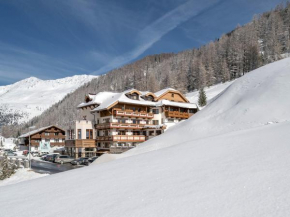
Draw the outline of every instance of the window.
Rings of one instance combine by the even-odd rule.
[[[118,123],[126,123],[126,120],[124,119],[118,119]]]
[[[153,125],[159,125],[159,120],[153,120]]]
[[[154,136],[154,131],[149,131],[149,136]]]
[[[136,119],[132,119],[133,124],[136,124],[137,123]]]
[[[174,98],[174,94],[172,92],[171,97]]]
[[[162,132],[161,130],[156,130],[156,135],[160,135]]]
[[[189,109],[189,113],[194,113],[194,109]]]
[[[59,143],[59,139],[55,139],[55,142],[58,143]]]
[[[58,136],[60,134],[57,132],[53,134],[56,136]]]
[[[68,129],[67,134],[69,140],[74,139],[74,130],[69,130]]]
[[[126,135],[125,132],[126,131],[120,131],[119,130],[118,135]]]
[[[152,109],[152,113],[155,114],[159,114],[159,109]]]
[[[51,134],[49,132],[45,132],[45,136],[49,136]]]
[[[107,118],[102,121],[105,123],[109,123],[110,122],[110,118]]]
[[[45,139],[45,142],[50,142],[50,139]]]
[[[93,139],[93,130],[91,129],[86,129],[86,139]]]
[[[168,119],[168,122],[174,122],[174,119]]]
[[[82,134],[81,129],[78,129],[78,139],[82,139],[82,135],[80,134]]]

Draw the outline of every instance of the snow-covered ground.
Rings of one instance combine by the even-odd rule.
[[[217,96],[233,83],[235,81],[231,81],[227,82],[219,84],[209,87],[207,87],[204,89],[207,97],[207,102],[209,103]],[[191,103],[195,103],[198,104],[199,91],[198,90],[186,94],[186,96]]]
[[[76,76],[70,77],[54,80],[41,80],[37,78],[33,77],[17,82],[11,85],[4,86],[0,86],[0,111],[5,115],[12,114],[8,118],[11,123],[13,122],[22,123],[34,117],[40,115],[44,111],[54,104],[61,100],[69,93],[75,90],[82,85],[88,82],[97,77],[98,76],[86,75],[78,75]]]
[[[187,217],[197,216],[242,217],[250,216],[273,217],[281,217],[290,216],[290,142],[290,96],[290,59],[285,59],[254,71],[238,79],[201,111],[186,121],[158,136],[123,154],[118,156],[119,159],[106,162],[42,178],[3,187],[0,194],[1,214],[6,217],[23,216],[27,215],[23,210],[34,210],[28,214],[32,217],[40,216],[61,216],[65,217],[86,216],[91,217],[95,216],[110,217],[120,216],[133,217],[158,217],[162,216]]]
[[[13,174],[10,178],[0,181],[0,187],[14,184],[21,182],[30,180],[47,176],[48,174],[43,174],[37,173],[31,170],[27,169],[18,169],[15,174]],[[1,208],[1,204],[0,206]]]

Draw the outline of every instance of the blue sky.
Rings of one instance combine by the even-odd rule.
[[[231,30],[239,24],[243,25],[251,20],[254,14],[258,14],[273,9],[282,0],[138,0],[1,0],[0,8],[0,85],[10,84],[25,78],[33,76],[43,79],[55,79],[80,74],[101,74],[151,54],[174,52],[201,46]]]

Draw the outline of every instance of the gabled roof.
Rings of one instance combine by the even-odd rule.
[[[53,127],[57,128],[65,132],[64,130],[59,127],[58,127],[54,125],[50,125],[50,126],[43,127],[29,132],[19,136],[19,138],[29,137],[29,135],[31,136],[42,131],[47,129]]]
[[[172,88],[167,88],[163,89],[155,93],[156,97],[157,95],[157,100],[159,99],[167,93],[169,92],[173,92],[179,94],[180,94],[180,95],[185,101],[189,103],[189,100],[179,91]]]
[[[172,88],[166,88],[164,89],[163,89],[157,92],[155,92],[155,94],[158,98],[166,93],[170,91],[178,91]]]
[[[93,111],[99,111],[103,110],[108,109],[113,106],[119,102],[127,104],[132,104],[154,106],[155,104],[154,102],[148,101],[145,100],[141,98],[138,100],[131,99],[126,96],[126,94],[131,93],[132,93],[132,89],[119,93],[115,94],[110,97],[109,97],[102,102],[98,107],[92,110]]]

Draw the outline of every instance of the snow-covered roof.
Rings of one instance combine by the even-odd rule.
[[[170,106],[174,106],[184,108],[194,109],[198,108],[196,104],[192,103],[189,103],[175,102],[167,100],[162,100],[157,102],[156,101],[156,106],[164,106],[162,105]]]
[[[133,91],[132,90],[131,88],[130,90],[123,91],[125,92],[115,94],[110,97],[106,98],[97,108],[93,109],[93,111],[100,111],[106,109],[114,104],[118,102],[129,104],[145,105],[150,106],[155,106],[156,103],[155,102],[147,101],[141,98],[138,99],[140,100],[136,100],[128,98],[126,95],[127,94]]]
[[[89,94],[88,96],[91,100],[91,101],[87,103],[85,102],[82,103],[77,106],[77,108],[81,108],[85,106],[95,105],[99,105],[103,103],[106,99],[113,97],[113,96],[118,94],[120,93],[108,92],[99,92],[98,94],[92,95],[94,94]]]
[[[164,89],[163,89],[159,91],[154,93],[157,97],[159,97],[168,91],[178,91],[172,88],[166,88]]]
[[[49,128],[54,127],[55,127],[64,131],[64,130],[60,128],[53,125],[51,125],[49,126],[43,127],[29,132],[19,136],[19,138],[29,137],[27,136],[31,135],[30,136],[37,133]]]
[[[120,103],[131,104],[149,106],[156,106],[154,107],[166,105],[171,106],[175,106],[185,108],[197,108],[197,105],[192,103],[173,102],[168,100],[163,100],[155,102],[149,101],[144,100],[143,98],[139,98],[139,100],[129,99],[126,95],[134,90],[135,92],[135,89],[131,89],[125,91],[121,93],[114,93],[110,95],[104,95],[104,99],[100,102],[98,107],[92,110],[93,111],[99,111],[104,110],[110,107],[119,102]],[[98,101],[97,96],[99,95],[97,94],[92,102],[88,102],[90,103]],[[145,94],[152,93],[147,91],[142,91],[141,94]],[[81,106],[88,105],[88,103],[84,103],[80,105],[79,104],[79,108]],[[171,89],[173,88],[168,88],[164,93],[170,89],[175,91],[177,90]]]

